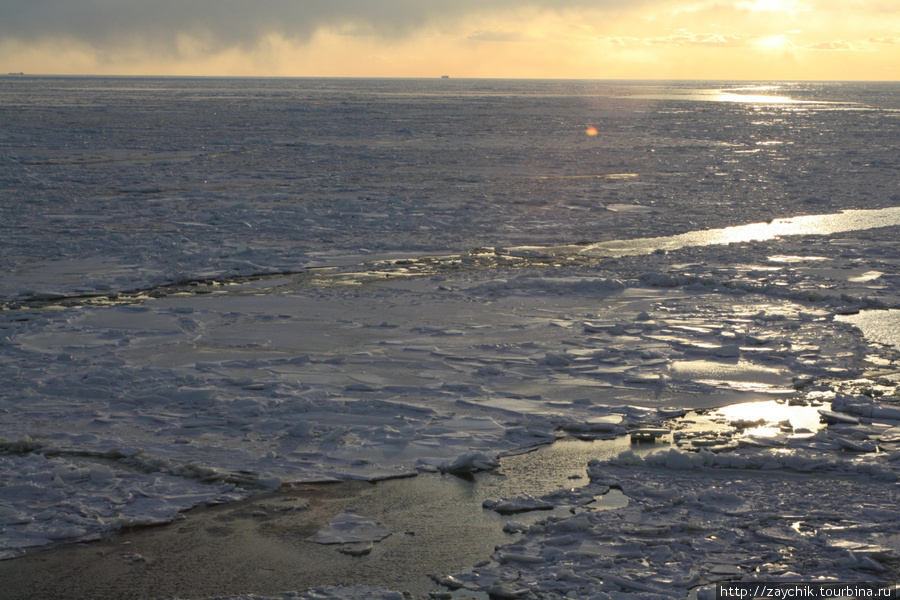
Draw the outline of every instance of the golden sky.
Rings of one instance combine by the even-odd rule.
[[[411,77],[580,78],[587,79],[900,80],[900,2],[894,0],[443,0],[84,0],[33,0],[5,9],[0,28],[0,72],[47,74]]]

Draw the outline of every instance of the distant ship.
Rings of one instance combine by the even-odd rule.
[[[7,74],[10,76],[24,76],[24,72],[11,72]]]
[[[449,79],[449,75],[442,75],[441,78],[444,79]]]

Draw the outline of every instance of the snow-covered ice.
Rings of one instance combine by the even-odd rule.
[[[371,552],[374,543],[380,541],[393,533],[377,520],[358,515],[352,512],[344,512],[335,516],[326,528],[306,539],[311,542],[328,545],[341,544],[340,552],[356,556],[362,556]]]
[[[900,454],[897,331],[900,298],[897,243],[898,86],[890,84],[784,84],[777,93],[810,102],[696,101],[685,83],[672,95],[605,82],[484,82],[19,78],[0,81],[0,151],[0,245],[0,557],[11,558],[29,547],[99,537],[126,525],[166,523],[196,504],[233,501],[287,482],[408,477],[420,472],[472,473],[497,468],[503,457],[562,438],[657,440],[658,453],[630,452],[590,465],[587,487],[546,497],[497,498],[485,507],[503,512],[571,506],[567,519],[555,512],[483,564],[451,580],[499,598],[539,591],[546,597],[681,597],[719,581],[750,577],[890,580],[897,572],[900,531],[894,508]],[[353,532],[377,526],[349,515],[321,538],[367,544]],[[628,506],[597,511],[586,501],[610,487],[623,490]],[[393,597],[389,591],[345,588],[309,597]],[[748,414],[730,415],[719,408],[756,401]]]

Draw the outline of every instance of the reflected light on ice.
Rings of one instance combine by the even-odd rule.
[[[692,380],[699,383],[738,390],[781,395],[793,393],[788,375],[784,370],[760,366],[744,360],[733,363],[726,363],[710,360],[681,360],[672,362],[669,368],[672,378]]]
[[[779,263],[793,263],[811,261],[820,261],[827,260],[827,257],[815,256],[805,256],[783,255],[774,255],[768,257],[768,261]]]
[[[714,415],[719,416],[731,422],[752,422],[762,419],[766,423],[752,429],[747,429],[746,433],[756,435],[774,435],[780,432],[779,424],[788,421],[794,430],[805,429],[811,431],[816,431],[822,427],[817,407],[807,406],[792,406],[785,402],[769,401],[736,404],[724,407],[716,411]]]
[[[689,232],[672,236],[601,242],[586,246],[580,250],[583,254],[601,256],[630,256],[646,254],[661,250],[669,251],[689,247],[771,240],[778,237],[797,235],[828,235],[841,232],[863,230],[900,224],[900,206],[877,210],[850,210],[835,214],[805,216],[774,220],[769,223],[757,223],[740,226]]]

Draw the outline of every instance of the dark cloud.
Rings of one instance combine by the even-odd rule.
[[[27,0],[4,7],[0,28],[0,38],[39,39],[49,37],[68,37],[99,46],[116,45],[141,41],[169,47],[180,34],[194,35],[220,46],[240,46],[252,44],[262,35],[274,33],[293,39],[304,40],[322,26],[345,27],[389,38],[401,37],[424,26],[450,26],[468,15],[506,9],[538,8],[559,11],[575,8],[623,8],[658,0],[451,0],[441,2],[422,0]]]

